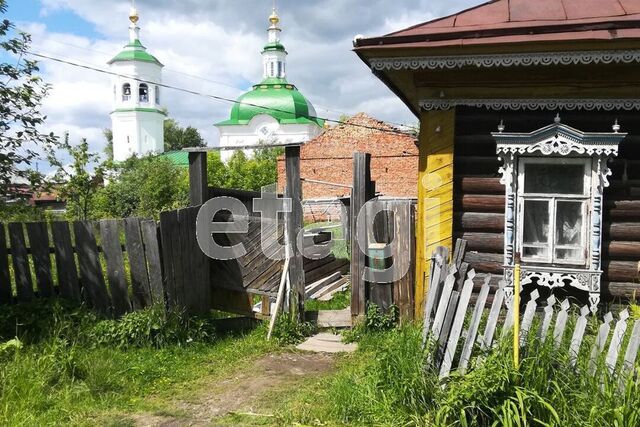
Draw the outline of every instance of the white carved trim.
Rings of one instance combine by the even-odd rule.
[[[431,98],[433,99],[423,99],[419,101],[420,108],[427,111],[434,110],[446,110],[460,106],[483,108],[491,110],[583,110],[589,111],[596,110],[600,111],[627,110],[640,110],[640,99],[461,99],[463,98],[455,99]]]
[[[506,54],[476,55],[433,56],[417,57],[401,57],[373,58],[368,61],[372,70],[381,71],[453,69],[467,67],[488,68],[521,66],[525,67],[535,66],[579,65],[600,64],[627,64],[640,62],[640,50],[612,50],[608,51],[573,51]]]

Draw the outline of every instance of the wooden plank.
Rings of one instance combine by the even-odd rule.
[[[0,305],[12,303],[12,293],[11,280],[8,255],[6,233],[4,224],[0,222]]]
[[[458,269],[457,276],[458,278],[455,285],[454,289],[460,291],[462,290],[465,279],[467,275],[467,271],[469,270],[469,264],[465,262],[460,262],[460,266],[456,266]],[[475,270],[471,270],[474,271],[474,278],[475,276]]]
[[[155,221],[151,220],[141,221],[141,230],[144,247],[144,251],[148,268],[149,283],[152,303],[156,304],[165,305],[164,289],[162,273],[162,265],[159,241],[159,235],[158,228]]]
[[[211,309],[211,295],[210,268],[209,259],[200,248],[196,236],[196,223],[199,207],[192,207],[187,210],[187,215],[189,223],[187,228],[190,230],[187,236],[190,248],[191,260],[193,271],[193,290],[188,298],[192,313],[200,315],[206,315]]]
[[[189,184],[190,206],[198,206],[203,204],[208,198],[209,188],[208,190],[207,173],[207,152],[189,152]]]
[[[298,241],[297,237],[303,228],[302,193],[302,184],[300,178],[300,146],[286,146],[285,151],[286,185],[285,192],[285,196],[290,199],[291,205],[291,212],[285,212],[286,234],[287,243],[291,249],[289,256],[291,258],[288,277],[291,285],[289,307],[292,317],[300,321],[304,320],[305,278],[303,262],[302,248],[298,248]]]
[[[476,341],[477,335],[485,305],[490,288],[489,284],[491,279],[490,275],[485,278],[485,281],[479,293],[469,325],[469,327],[466,333],[465,342],[460,357],[459,370],[461,374],[465,373],[472,354],[475,341]]]
[[[439,300],[436,300],[436,296],[440,294],[439,288],[445,284],[439,280],[443,265],[445,261],[438,249],[433,255],[431,266],[432,271],[429,276],[425,276],[425,280],[429,280],[430,284],[424,288],[427,293],[426,297],[424,298],[425,306],[423,313],[423,346],[426,345],[431,325],[431,319],[433,311],[438,305]]]
[[[92,223],[88,221],[76,221],[73,223],[79,266],[81,283],[84,290],[84,299],[89,305],[103,315],[108,316],[112,315],[110,298],[105,284],[96,241]]]
[[[56,221],[51,223],[52,238],[54,247],[59,290],[61,297],[78,304],[81,302],[81,293],[80,282],[78,276],[78,271],[68,222],[64,221]]]
[[[460,292],[454,290],[451,294],[448,304],[441,330],[437,340],[437,344],[435,356],[435,364],[437,369],[441,364],[443,359],[446,346],[451,330],[453,323],[457,305],[460,297]]]
[[[554,311],[554,306],[556,303],[556,299],[554,295],[550,295],[547,299],[547,304],[543,311],[544,311],[543,319],[541,323],[541,326],[539,334],[540,340],[543,344],[545,342],[551,323],[553,317]]]
[[[433,274],[438,276],[438,283],[444,283],[445,279],[450,273],[454,274],[457,273],[457,269],[455,265],[449,266],[448,261],[450,252],[448,247],[443,246],[439,246],[436,250],[440,256],[443,261],[440,265],[439,272],[434,269]],[[440,300],[441,294],[443,287],[437,286],[435,290],[436,293],[434,299],[435,297],[436,305]],[[455,282],[454,284],[454,290],[455,288]],[[433,308],[437,307],[437,305]]]
[[[623,372],[622,379],[624,380],[628,375],[632,373],[635,366],[635,362],[640,345],[640,320],[635,320],[630,338],[629,339],[623,361]]]
[[[506,301],[508,305],[507,310],[502,328],[500,339],[504,339],[513,329],[514,321],[514,305],[515,299],[512,295],[511,299]]]
[[[311,298],[314,299],[319,299],[329,293],[341,287],[345,284],[347,280],[341,277],[341,278],[334,282],[323,288],[318,290]],[[386,310],[388,307],[379,306],[382,310]],[[388,286],[390,285],[385,285]]]
[[[452,260],[452,264],[455,265],[458,270],[461,271],[461,266],[464,258],[464,254],[466,253],[467,242],[463,239],[456,239],[455,247]],[[462,280],[464,283],[464,278],[466,274],[465,270],[465,274],[461,274]]]
[[[458,304],[446,347],[440,372],[440,379],[448,376],[452,366],[465,319],[467,309],[474,286],[473,279],[475,275],[475,271],[471,270],[468,275],[461,292]]]
[[[627,326],[627,320],[629,317],[628,309],[624,309],[619,315],[619,319],[616,323],[605,360],[605,363],[611,373],[613,373],[616,367],[618,357]]]
[[[537,300],[539,297],[539,293],[537,289],[534,289],[530,295],[530,300],[527,302],[521,324],[519,341],[521,347],[525,345],[537,307]]]
[[[106,263],[107,277],[109,284],[114,316],[120,317],[131,310],[131,303],[129,298],[128,287],[125,275],[124,259],[119,237],[120,233],[120,229],[117,220],[112,219],[100,220],[101,242]]]
[[[51,260],[49,244],[49,238],[47,226],[46,222],[32,222],[26,224],[27,233],[29,241],[30,250],[32,255],[39,297],[44,297],[46,298],[54,296],[53,280],[52,275]]]
[[[588,371],[592,376],[596,373],[598,365],[598,360],[605,347],[609,335],[610,329],[610,325],[613,319],[613,316],[611,312],[608,312],[603,319],[603,323],[600,325],[596,339],[591,349],[589,363]]]
[[[364,252],[367,248],[361,248],[358,242],[357,235],[364,230],[365,224],[358,224],[358,216],[367,200],[367,184],[370,179],[370,164],[371,156],[365,153],[357,152],[353,154],[353,186],[351,194],[351,259],[351,271],[352,305],[351,303],[352,316],[364,316],[366,309],[366,291],[364,277],[364,273],[366,257]]]
[[[348,288],[348,279],[345,277],[343,277],[333,285],[331,287],[335,289],[333,289],[319,297],[318,298],[319,301],[327,301],[331,300],[336,293],[343,291]],[[335,284],[335,288],[334,287]]]
[[[452,272],[445,280],[445,282],[441,296],[438,305],[431,330],[431,336],[436,339],[439,337],[445,320],[445,316],[448,308],[451,296],[455,282],[455,276]]]
[[[271,304],[270,297],[265,295],[263,295],[261,299],[261,314],[264,316],[270,316],[271,314]]]
[[[140,309],[152,305],[152,301],[148,274],[141,229],[141,222],[140,218],[125,218],[123,222],[126,250],[128,258],[132,289],[132,304],[135,309]]]
[[[454,213],[454,228],[465,233],[475,233],[481,234],[483,232],[488,235],[490,231],[496,234],[504,232],[504,213],[465,212]],[[466,234],[461,238],[468,239]]]
[[[561,346],[563,340],[567,322],[568,318],[568,310],[570,307],[570,303],[568,299],[566,299],[561,303],[560,310],[557,315],[553,333],[554,344],[554,348],[557,349]]]
[[[34,294],[25,239],[22,223],[10,223],[8,226],[11,248],[11,252],[16,284],[18,302],[28,302],[34,298]]]
[[[493,301],[483,335],[479,337],[481,345],[481,349],[486,350],[492,346],[494,334],[496,329],[498,320],[505,296],[504,291],[505,282],[501,280],[500,286],[495,295]]]
[[[167,306],[171,309],[179,307],[179,298],[176,292],[176,276],[182,272],[176,272],[176,265],[178,261],[174,259],[173,254],[180,251],[179,246],[179,240],[173,240],[178,234],[179,236],[177,211],[160,212],[160,227],[163,273],[163,287],[165,291]],[[179,247],[174,251],[174,246]]]
[[[589,307],[586,305],[581,308],[580,316],[576,322],[573,335],[572,336],[569,349],[569,354],[570,362],[571,366],[575,366],[577,362],[579,353],[587,323],[587,317],[590,312]]]
[[[340,279],[342,273],[336,272],[324,278],[312,283],[305,288],[306,296],[309,300],[313,294],[319,290],[336,281]]]

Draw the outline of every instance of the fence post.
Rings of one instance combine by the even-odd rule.
[[[300,146],[287,146],[285,149],[285,159],[286,183],[285,196],[291,200],[291,212],[285,213],[287,232],[287,243],[291,249],[291,260],[289,264],[289,277],[291,288],[289,303],[290,310],[292,317],[302,321],[304,317],[305,286],[302,249],[297,247],[297,236],[303,228],[303,215],[301,203],[302,199],[302,186],[300,176]]]
[[[207,152],[203,151],[196,152],[189,152],[189,176],[190,206],[198,206],[203,204],[208,198],[207,158]]]
[[[365,315],[366,305],[366,291],[364,277],[364,271],[366,259],[364,252],[365,248],[360,248],[358,243],[357,234],[358,236],[357,218],[359,213],[368,200],[374,195],[373,185],[370,178],[370,169],[371,155],[367,153],[357,152],[353,154],[353,186],[351,194],[351,234],[350,238],[351,250],[351,281],[352,291],[351,302],[351,313],[353,318]]]

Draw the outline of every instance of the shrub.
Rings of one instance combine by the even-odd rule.
[[[284,313],[278,317],[274,326],[272,337],[279,345],[289,345],[296,344],[302,341],[307,337],[316,332],[316,326],[309,322],[298,322],[288,313]]]

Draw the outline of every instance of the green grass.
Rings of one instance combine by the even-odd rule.
[[[348,249],[348,243],[344,238],[344,233],[342,223],[338,222],[317,222],[315,223],[309,223],[305,224],[305,229],[323,228],[328,227],[328,231],[332,232],[333,245],[331,251],[334,256],[339,259],[345,259],[350,260],[350,255]]]
[[[311,299],[305,301],[305,310],[308,311],[331,310],[340,310],[349,307],[351,302],[351,292],[349,288],[343,291],[335,293],[331,299],[327,301],[320,301],[316,299],[311,300]]]
[[[166,408],[164,402],[182,393],[187,393],[190,386],[204,377],[220,376],[241,366],[251,359],[275,350],[275,344],[264,341],[265,331],[263,326],[246,334],[235,336],[217,336],[207,327],[207,319],[181,319],[177,315],[161,321],[152,309],[119,321],[101,321],[86,311],[69,309],[49,300],[49,310],[42,302],[31,307],[3,311],[0,316],[0,425],[83,425],[110,424],[119,412],[163,412]],[[14,341],[3,349],[2,344],[15,335],[17,330],[20,341]]]

